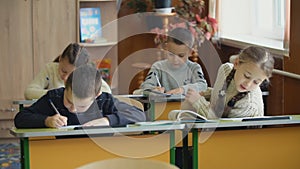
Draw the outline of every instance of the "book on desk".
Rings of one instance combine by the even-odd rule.
[[[218,122],[218,120],[210,120],[203,116],[202,116],[199,114],[190,110],[171,110],[168,114],[168,120],[160,120],[144,122],[138,122],[134,124],[137,125],[158,125],[175,124],[194,123],[205,123]]]

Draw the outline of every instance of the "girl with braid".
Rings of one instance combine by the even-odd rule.
[[[82,46],[77,43],[70,43],[64,50],[62,54],[57,57],[54,61],[49,63],[43,68],[26,88],[24,94],[25,98],[30,100],[33,99],[38,99],[48,92],[46,91],[53,89],[63,87],[69,75],[73,71],[78,67],[89,62],[90,60],[90,56],[86,48]],[[101,91],[111,93],[111,90],[108,84],[102,79],[102,84]]]
[[[200,114],[210,119],[229,117],[227,118],[264,116],[262,93],[259,85],[264,81],[268,81],[271,76],[274,65],[274,59],[267,50],[261,47],[251,46],[241,51],[241,52],[234,61],[234,63],[225,63],[220,66],[216,80],[213,88],[199,93],[192,89],[188,89],[185,102],[189,104]]]

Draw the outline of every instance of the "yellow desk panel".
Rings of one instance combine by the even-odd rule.
[[[284,128],[268,128],[260,129],[238,130],[215,131],[213,134],[206,142],[199,144],[198,152],[199,168],[204,169],[300,169],[300,127],[286,127]]]
[[[170,138],[169,134],[160,134],[158,138],[153,135],[148,135],[128,137],[124,136],[104,137],[97,137],[92,139],[88,138],[75,138],[53,139],[44,139],[40,140],[36,139],[29,141],[30,153],[30,163],[31,169],[55,169],[53,168],[73,169],[82,165],[95,161],[119,157],[144,158],[148,158],[163,161],[169,163],[170,156],[169,152],[170,144]]]
[[[183,103],[179,101],[177,102],[156,102],[155,105],[155,119],[158,120],[168,120],[168,114],[171,110],[180,109],[181,109],[181,103]]]

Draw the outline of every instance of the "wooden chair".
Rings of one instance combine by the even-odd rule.
[[[143,159],[122,158],[121,158],[113,158],[115,159],[110,159],[99,161],[93,162],[79,167],[76,169],[101,169],[99,168],[108,169],[119,169],[123,168],[130,169],[179,169],[178,167],[169,163],[155,160]]]
[[[139,101],[131,98],[119,96],[116,96],[114,97],[121,101],[133,106],[134,106],[142,110],[143,112],[144,110],[144,105]]]

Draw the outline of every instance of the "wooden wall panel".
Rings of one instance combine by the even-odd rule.
[[[0,77],[1,81],[0,90],[0,100],[10,100],[14,98],[23,98],[23,93],[26,85],[32,78],[32,66],[33,68],[32,57],[33,53],[32,48],[32,41],[31,8],[31,0],[24,1],[20,0],[2,0],[0,3],[0,30],[1,34],[0,49],[0,56],[1,60],[0,65]],[[0,108],[6,108],[5,106]]]
[[[51,61],[56,57],[63,52],[64,48],[71,42],[76,42],[76,0],[33,0],[33,22],[32,20],[33,28],[33,41],[34,59],[33,57],[34,65],[34,76],[43,68],[45,64]]]
[[[0,143],[17,142],[16,138],[9,134],[9,130],[13,125],[13,119],[17,111],[17,106],[12,104],[12,100],[24,98],[23,93],[26,85],[32,78],[33,65],[32,60],[33,51],[32,50],[32,42],[31,9],[32,0],[0,0],[0,30],[1,34],[0,49],[0,56],[1,60],[0,65],[0,136]]]

